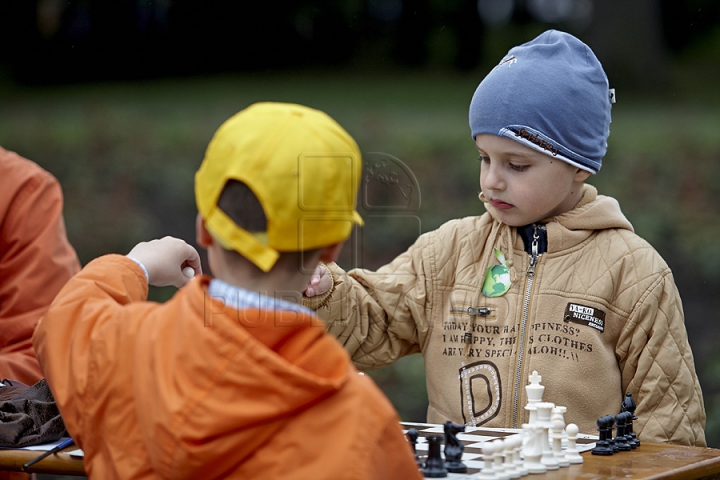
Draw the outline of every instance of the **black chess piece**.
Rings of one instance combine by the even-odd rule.
[[[444,465],[444,461],[441,454],[441,450],[442,436],[433,435],[427,437],[429,451],[428,452],[428,456],[422,471],[423,475],[428,478],[442,478],[447,477],[447,471]]]
[[[621,410],[628,412],[631,414],[629,422],[628,432],[632,440],[632,444],[633,448],[640,446],[640,442],[633,430],[633,421],[638,419],[637,418],[634,413],[636,409],[636,404],[632,396],[632,392],[627,392],[624,398],[621,406]]]
[[[417,440],[419,436],[418,430],[414,428],[408,429],[406,434],[409,442],[412,448],[412,451],[415,458],[417,464],[419,468],[423,468],[423,464],[419,458],[417,454],[416,448]]]
[[[625,417],[625,433],[626,441],[632,450],[638,447],[634,440],[632,434],[632,430],[633,426],[632,423],[632,419],[633,415],[628,411],[621,412]]]
[[[597,423],[599,434],[599,438],[591,452],[594,455],[611,455],[614,453],[613,448],[609,441],[612,437],[612,426],[614,422],[611,416],[603,416],[598,418]]]
[[[616,431],[616,435],[614,439],[616,445],[619,451],[630,451],[632,447],[628,444],[627,439],[626,430],[627,412],[619,412],[615,417],[617,429]]]
[[[628,411],[634,414],[635,408],[636,410],[636,405],[632,396],[631,392],[626,392],[626,393],[621,403],[621,411]]]
[[[457,433],[466,431],[464,425],[455,424],[448,420],[444,425],[444,432],[445,446],[444,450],[445,456],[445,467],[448,472],[457,473],[467,473],[467,466],[461,462],[462,457],[464,450],[464,444],[456,437]]]
[[[608,441],[609,445],[613,450],[614,454],[615,453],[619,452],[619,449],[615,442],[612,432],[615,427],[615,417],[612,415],[605,415],[608,423]]]

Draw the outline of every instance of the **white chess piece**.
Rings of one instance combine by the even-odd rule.
[[[524,440],[524,436],[521,434],[516,434],[509,437],[513,439],[513,461],[515,465],[515,468],[521,477],[528,475],[528,471],[525,468],[523,463],[521,454]]]
[[[528,403],[524,408],[528,413],[528,422],[529,424],[533,424],[537,423],[537,409],[536,404],[532,403]]]
[[[513,441],[510,436],[509,436],[502,439],[503,444],[504,448],[504,463],[503,463],[505,474],[510,479],[514,479],[521,478],[515,467],[514,458],[514,446]]]
[[[556,420],[560,420],[563,425],[562,431],[563,443],[567,443],[567,438],[565,432],[565,412],[567,412],[567,407],[560,405],[555,405],[555,408],[552,409],[552,413],[550,417],[550,421],[553,422]]]
[[[556,406],[552,410],[551,419],[552,424],[550,437],[553,443],[552,446],[554,456],[558,461],[560,467],[568,467],[570,464],[565,455],[562,449],[562,443],[565,432],[565,424],[564,415],[567,410],[566,406]]]
[[[500,480],[509,480],[509,478],[505,471],[504,463],[505,447],[504,442],[501,438],[497,438],[499,439],[494,440],[495,449],[493,454],[495,475]]]
[[[537,425],[543,429],[542,440],[542,452],[541,463],[546,466],[548,470],[555,470],[559,468],[559,461],[554,457],[552,449],[549,442],[549,432],[552,426],[551,417],[551,410],[556,406],[552,403],[546,402],[542,402],[535,405],[537,406],[538,418]]]
[[[190,279],[194,278],[195,274],[195,272],[193,268],[188,266],[182,269],[182,273],[186,278]]]
[[[542,402],[542,398],[545,387],[540,384],[542,377],[534,370],[529,377],[530,384],[525,386],[526,394],[528,402],[525,408],[529,413],[529,418],[528,423],[532,424],[537,421],[535,404]]]
[[[567,410],[567,407],[563,406],[556,406],[552,409],[551,414],[551,421],[561,420],[563,427],[563,431],[565,427],[564,413],[565,414]]]
[[[482,444],[481,448],[482,452],[482,456],[484,463],[480,473],[474,478],[477,480],[497,480],[498,478],[495,474],[493,463],[493,455],[495,450],[495,446],[493,442],[487,441]]]
[[[559,467],[567,467],[571,464],[567,459],[562,449],[562,441],[564,424],[561,420],[556,418],[552,423],[550,437],[552,441],[552,447],[553,455],[558,462]]]
[[[523,441],[523,446],[524,466],[528,473],[533,474],[539,474],[546,473],[547,467],[540,462],[542,454],[542,440],[543,428],[536,424],[523,424],[522,427],[527,441]]]
[[[578,453],[576,443],[577,437],[579,430],[576,424],[572,423],[566,426],[566,430],[568,438],[568,444],[567,448],[565,452],[566,457],[571,464],[582,464],[584,461],[583,457]]]
[[[510,454],[509,458],[506,458],[506,462],[511,462],[513,466],[513,476],[510,478],[520,478],[528,473],[523,469],[522,462],[520,458],[520,451],[522,444],[522,435],[518,434],[509,436],[505,439],[506,445],[506,453],[509,449]]]

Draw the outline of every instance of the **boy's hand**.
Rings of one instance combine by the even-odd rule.
[[[126,255],[138,261],[147,269],[149,284],[155,286],[165,286],[172,285],[179,288],[191,280],[193,276],[185,276],[192,270],[194,274],[202,274],[201,261],[197,251],[183,240],[167,236],[162,239],[139,243]]]
[[[333,280],[327,267],[323,264],[319,264],[314,271],[309,284],[304,293],[306,297],[311,297],[323,294],[331,288],[333,284]]]

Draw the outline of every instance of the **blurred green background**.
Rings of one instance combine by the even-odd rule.
[[[226,118],[255,101],[285,101],[305,104],[328,112],[358,140],[366,162],[362,213],[369,222],[343,253],[340,265],[377,268],[404,250],[419,235],[450,219],[484,212],[477,198],[479,167],[467,123],[467,108],[476,85],[510,47],[528,40],[549,27],[574,32],[597,52],[617,93],[608,151],[601,172],[590,180],[602,193],[616,197],[638,233],[656,247],[673,269],[684,304],[687,326],[708,413],[707,435],[710,446],[720,447],[720,212],[720,7],[716,1],[471,1],[379,1],[273,2],[260,12],[240,2],[227,12],[221,2],[208,2],[204,9],[193,10],[188,2],[117,2],[133,14],[115,15],[88,1],[55,2],[49,0],[0,5],[0,13],[18,19],[0,38],[6,47],[0,54],[0,145],[35,161],[54,174],[64,187],[67,232],[83,263],[108,252],[126,253],[139,241],[172,234],[194,244],[193,174],[213,133]],[[371,373],[406,421],[424,421],[427,404],[422,358],[418,354]],[[375,187],[392,185],[388,178],[400,178],[399,185],[413,185],[402,195]],[[173,289],[152,289],[150,297],[161,302],[173,294]],[[137,12],[145,13],[145,29],[138,27]],[[374,208],[384,202],[397,206],[390,211]]]

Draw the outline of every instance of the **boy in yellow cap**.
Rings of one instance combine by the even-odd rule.
[[[312,312],[300,305],[299,298],[317,263],[334,261],[355,223],[362,222],[354,207],[361,171],[361,155],[355,142],[342,127],[324,113],[296,104],[261,103],[248,107],[220,126],[195,177],[197,243],[206,249],[214,278],[203,276],[197,251],[181,240],[168,237],[137,245],[127,256],[109,255],[90,262],[60,293],[34,335],[34,344],[68,431],[85,452],[85,466],[90,478],[236,478],[391,479],[420,477],[410,446],[403,437],[396,412],[369,378],[358,374],[346,353]],[[146,302],[148,284],[183,287],[165,304]]]

